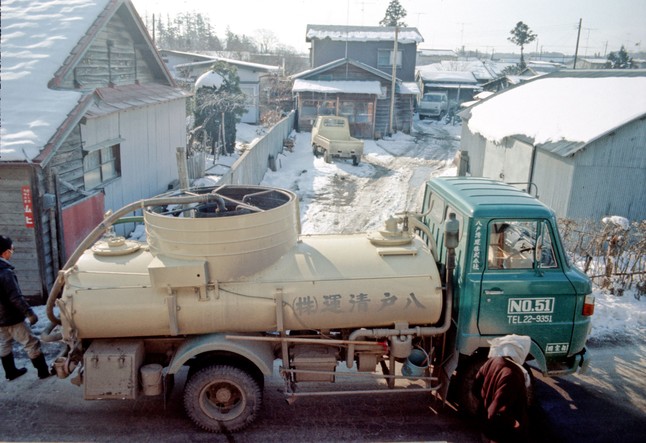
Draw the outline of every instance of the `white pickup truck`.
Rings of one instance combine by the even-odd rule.
[[[363,141],[350,136],[349,124],[347,118],[339,116],[318,116],[313,126],[311,140],[313,152],[315,156],[323,155],[326,162],[330,164],[332,157],[352,159],[353,165],[358,165],[362,156],[364,145]]]
[[[448,110],[448,95],[444,92],[431,92],[423,94],[419,101],[418,106],[418,111],[419,119],[422,120],[426,117],[441,119],[445,116]]]

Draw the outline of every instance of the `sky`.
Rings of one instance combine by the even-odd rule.
[[[646,1],[638,0],[399,0],[407,13],[404,22],[409,26],[417,27],[425,41],[418,46],[425,49],[458,49],[462,47],[483,52],[519,52],[519,48],[507,40],[510,31],[518,21],[523,21],[539,37],[525,49],[529,52],[559,52],[573,55],[576,48],[577,34],[580,18],[582,21],[578,55],[593,57],[596,53],[604,58],[611,51],[618,51],[623,44],[629,52],[636,52],[646,44]],[[308,0],[240,0],[233,2],[218,2],[210,0],[131,0],[142,18],[186,11],[200,12],[209,16],[218,36],[223,36],[228,26],[234,33],[255,37],[257,29],[265,29],[273,32],[281,43],[305,53],[309,47],[304,38],[307,24],[377,26],[385,14],[390,0],[327,0],[323,2]]]

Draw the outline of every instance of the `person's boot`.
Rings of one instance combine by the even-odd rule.
[[[15,379],[23,375],[27,372],[27,368],[16,368],[13,354],[10,354],[4,357],[1,357],[2,365],[4,369],[6,375],[6,379],[10,381]]]
[[[41,353],[37,358],[31,359],[33,366],[37,369],[39,378],[42,379],[46,378],[52,375],[48,367],[45,359],[44,354]]]

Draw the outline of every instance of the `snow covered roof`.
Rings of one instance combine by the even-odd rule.
[[[453,50],[439,49],[424,49],[420,48],[417,52],[425,56],[442,56],[454,58],[457,58],[457,54]]]
[[[29,0],[2,0],[2,59],[0,99],[1,112],[0,145],[0,161],[46,161],[57,141],[64,139],[74,125],[93,105],[94,99],[101,99],[101,95],[89,91],[57,89],[63,79],[76,66],[98,34],[121,8],[127,8],[139,28],[141,42],[146,42],[158,62],[160,75],[172,86],[173,82],[157,54],[130,0],[43,0],[36,2]],[[116,91],[126,100],[139,96],[142,88]],[[167,90],[160,95],[168,94]]]
[[[111,0],[78,0],[60,1],[56,0],[35,2],[28,0],[2,0],[2,60],[0,102],[2,107],[0,153],[2,161],[25,161],[36,157],[70,113],[80,103],[82,92],[48,89],[48,83]]]
[[[309,42],[315,39],[323,40],[327,38],[336,41],[359,41],[363,42],[372,41],[395,41],[395,27],[371,26],[350,26],[328,25],[307,25],[306,36],[306,41]],[[400,43],[419,43],[423,41],[423,38],[417,29],[413,27],[402,27],[398,29],[397,40]]]
[[[525,137],[534,144],[562,156],[570,155],[589,143],[627,123],[646,116],[646,70],[592,70],[588,71],[561,71],[539,77],[499,93],[473,106],[463,114],[472,133],[477,133],[490,140],[500,142],[506,137]]]
[[[296,79],[292,88],[293,92],[309,92],[332,93],[348,93],[381,95],[381,84],[377,81],[318,81],[312,80]]]
[[[466,83],[476,84],[478,82],[471,71],[438,71],[433,68],[433,65],[426,65],[418,68],[418,72],[423,82],[441,82]]]
[[[403,95],[419,95],[421,92],[417,83],[413,82],[400,82],[402,83],[397,83],[397,85],[396,92]]]

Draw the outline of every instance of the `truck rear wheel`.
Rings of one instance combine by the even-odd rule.
[[[244,428],[254,421],[262,403],[262,392],[258,384],[250,374],[238,368],[224,365],[213,365],[204,368],[187,380],[184,395],[184,404],[187,415],[201,428],[211,432],[221,433],[238,431]]]
[[[358,166],[360,162],[359,156],[355,155],[353,155],[352,158],[352,163],[354,166]]]

